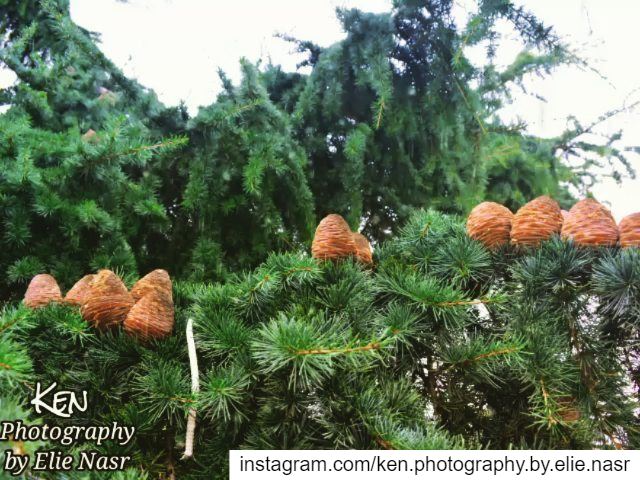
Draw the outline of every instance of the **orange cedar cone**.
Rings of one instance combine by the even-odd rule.
[[[560,233],[562,227],[563,221],[561,210],[557,202],[547,196],[541,196],[526,204],[517,211],[512,220],[511,235],[511,243],[515,245],[530,246],[537,246],[543,241],[549,239],[554,233]]]
[[[97,328],[104,329],[116,326],[122,324],[128,312],[134,304],[133,298],[120,278],[113,272],[109,270],[100,270],[94,279],[81,307],[81,313],[84,319]]]
[[[157,289],[152,289],[136,302],[129,312],[124,321],[124,328],[126,332],[142,341],[146,341],[154,339],[159,339],[171,334],[174,323],[174,305],[171,296],[165,291]]]
[[[146,275],[135,283],[131,290],[131,294],[136,302],[139,300],[147,293],[153,290],[158,289],[165,291],[172,297],[172,283],[169,275],[167,271],[162,269],[156,269]]]
[[[73,286],[67,293],[64,299],[65,303],[73,305],[81,306],[90,290],[91,284],[97,275],[90,274],[83,277],[73,285]]]
[[[58,302],[62,301],[61,291],[54,277],[48,274],[39,274],[34,276],[29,284],[24,297],[24,304],[30,308],[37,308],[45,306],[53,301]]]
[[[587,198],[576,203],[570,210],[564,222],[561,234],[564,239],[572,239],[577,245],[590,246],[612,246],[617,244],[619,234],[617,226],[610,211],[596,200],[591,198]]]
[[[356,247],[356,256],[362,263],[367,264],[371,264],[373,260],[372,259],[372,250],[369,242],[367,238],[363,235],[357,232],[353,232],[353,237]]]
[[[351,231],[349,226],[342,216],[335,214],[330,214],[321,220],[316,230],[312,245],[312,257],[323,260],[336,259],[356,254],[356,245]]]
[[[625,217],[621,220],[619,225],[620,243],[621,247],[640,247],[640,212],[633,213]]]
[[[513,218],[513,214],[509,209],[502,205],[494,202],[482,202],[471,211],[467,220],[466,228],[468,235],[472,238],[481,242],[488,248],[493,249],[508,243],[510,238],[511,227]]]

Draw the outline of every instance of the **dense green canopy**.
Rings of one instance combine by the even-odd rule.
[[[106,425],[114,421],[137,427],[131,445],[76,444],[69,450],[131,455],[130,469],[114,478],[225,478],[229,448],[461,449],[465,448],[638,448],[640,261],[639,249],[583,248],[554,236],[534,250],[505,247],[492,252],[466,235],[462,217],[481,199],[499,201],[514,210],[541,193],[552,195],[565,207],[573,202],[570,191],[587,189],[601,163],[609,162],[613,176],[631,170],[613,135],[605,145],[590,144],[582,135],[598,126],[577,124],[556,138],[545,139],[526,134],[526,125],[504,123],[498,114],[513,89],[531,74],[548,75],[559,65],[580,63],[549,27],[509,0],[481,0],[464,25],[456,24],[455,3],[448,0],[396,0],[390,12],[377,15],[357,10],[337,10],[346,37],[327,48],[287,37],[305,57],[297,73],[241,59],[242,79],[235,84],[220,72],[223,88],[216,100],[191,117],[184,106],[165,107],[152,92],[125,76],[98,48],[98,36],[72,23],[67,0],[0,0],[0,61],[17,75],[16,83],[0,93],[0,265],[0,417],[56,424]],[[174,278],[175,329],[165,340],[140,343],[118,328],[101,333],[85,322],[77,308],[56,303],[34,311],[17,302],[32,275],[52,272],[65,290],[83,275],[104,267],[115,269],[128,285],[151,269],[166,268]],[[308,250],[318,219],[334,211],[375,242],[374,265],[363,266],[352,258],[327,263],[310,258]],[[67,420],[44,414],[37,419],[27,411],[34,384],[38,381],[88,393],[89,408]],[[523,50],[510,66],[500,70],[493,60],[501,44],[496,25],[507,22],[521,37]],[[187,319],[193,319],[200,368],[201,392],[191,392],[185,333]],[[193,407],[198,413],[194,458],[178,460],[185,447],[187,413]],[[473,65],[464,54],[471,46],[487,48],[485,63]],[[10,441],[8,447],[31,453],[48,443]],[[112,478],[109,474],[70,472],[64,478]]]
[[[540,448],[550,449],[639,448],[638,360],[640,249],[584,248],[554,237],[533,250],[505,248],[491,252],[467,236],[461,220],[431,211],[416,211],[395,238],[377,248],[374,268],[366,268],[348,258],[337,262],[321,262],[299,253],[272,254],[256,269],[215,284],[175,283],[176,327],[171,337],[142,345],[119,329],[103,334],[86,324],[76,308],[52,304],[42,309],[8,308],[0,314],[0,364],[12,367],[0,370],[0,413],[5,418],[24,418],[21,408],[36,381],[88,392],[89,408],[66,421],[44,412],[41,419],[51,424],[109,425],[114,421],[137,428],[133,442],[125,447],[109,444],[96,447],[101,453],[132,455],[131,478],[147,474],[154,479],[175,470],[178,478],[227,478],[228,449],[375,449]],[[200,393],[192,394],[184,328],[188,318],[194,319],[200,376]],[[196,408],[198,422],[193,459],[178,460],[185,446],[187,411]],[[74,445],[70,453],[96,448],[91,442]],[[39,444],[25,441],[28,454]],[[84,472],[71,472],[72,479]]]
[[[68,0],[20,1],[0,4],[0,25],[3,31],[0,59],[19,79],[0,95],[8,110],[2,117],[0,192],[1,234],[5,248],[0,256],[0,289],[2,296],[23,291],[28,276],[40,269],[60,274],[65,285],[83,271],[100,266],[118,266],[130,274],[160,266],[185,279],[220,279],[232,271],[257,265],[270,251],[308,246],[317,220],[329,212],[337,212],[375,241],[388,237],[416,206],[463,214],[486,197],[515,209],[538,194],[551,194],[567,205],[571,200],[567,185],[584,186],[597,163],[592,156],[578,168],[570,168],[560,154],[585,155],[594,151],[626,168],[624,155],[610,145],[602,147],[578,141],[586,127],[577,126],[556,139],[543,139],[524,134],[524,125],[505,125],[497,114],[513,87],[532,74],[549,74],[556,65],[579,62],[558,39],[553,31],[525,10],[505,0],[481,1],[464,26],[456,24],[452,0],[397,0],[389,13],[373,14],[351,9],[336,12],[347,36],[328,48],[289,38],[306,57],[307,73],[284,71],[276,65],[259,66],[242,59],[242,80],[235,86],[221,73],[224,88],[215,102],[190,119],[184,107],[164,107],[152,92],[127,77],[98,50],[98,36],[75,25],[70,18]],[[522,38],[523,53],[502,71],[492,61],[500,45],[496,22],[509,21]],[[472,65],[465,56],[466,47],[486,45],[487,56],[484,65]],[[71,201],[78,215],[71,215],[62,203]],[[81,141],[81,134],[97,131],[95,139]],[[16,180],[28,163],[30,171],[21,181]],[[89,222],[96,233],[84,232]]]

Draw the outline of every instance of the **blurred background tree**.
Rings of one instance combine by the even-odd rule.
[[[298,137],[309,153],[312,185],[319,216],[338,211],[355,227],[362,226],[366,234],[378,241],[393,232],[399,220],[404,220],[413,207],[426,205],[453,213],[464,213],[486,197],[514,209],[541,193],[550,194],[566,205],[572,203],[569,186],[580,186],[585,172],[571,167],[558,155],[585,132],[582,127],[569,130],[557,139],[538,138],[525,134],[525,124],[504,124],[497,113],[510,98],[510,88],[520,85],[529,74],[547,75],[560,65],[584,66],[584,62],[569,50],[551,29],[527,11],[507,1],[481,1],[465,27],[454,24],[453,1],[397,1],[389,14],[371,14],[356,10],[337,10],[347,38],[324,50],[311,42],[285,37],[309,56],[303,64],[313,67],[309,77],[284,72],[276,66],[268,65],[264,75],[273,99],[293,115]],[[498,45],[497,22],[510,22],[521,38],[523,50],[510,65],[500,71],[493,62]],[[465,56],[465,48],[486,45],[486,64],[475,67]],[[623,152],[614,151],[615,169],[632,172]],[[584,157],[598,148],[582,143],[583,150],[573,148],[572,154]]]

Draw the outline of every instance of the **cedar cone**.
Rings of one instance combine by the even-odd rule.
[[[617,244],[619,234],[617,226],[609,210],[593,198],[588,198],[578,202],[570,209],[569,213],[564,222],[561,235],[566,239],[572,239],[577,245],[590,246],[612,246]]]
[[[174,323],[174,305],[171,297],[166,291],[158,289],[151,289],[132,307],[124,321],[124,328],[127,333],[143,341],[147,341],[153,339],[159,339],[171,334]]]
[[[167,271],[162,269],[156,269],[146,275],[135,283],[131,290],[131,294],[136,302],[142,298],[147,293],[153,290],[158,289],[165,291],[172,299],[172,283]]]
[[[549,239],[554,233],[560,233],[563,221],[560,207],[556,201],[547,196],[540,196],[521,207],[514,216],[512,221],[511,236],[511,243],[516,245],[533,246],[537,246],[543,241]]]
[[[92,274],[90,274],[83,277],[73,285],[73,286],[67,293],[64,299],[65,303],[73,305],[81,306],[91,288],[91,284],[96,276]]]
[[[128,312],[134,304],[133,298],[122,281],[116,274],[109,270],[100,270],[94,279],[81,307],[81,313],[84,319],[97,328],[104,329],[119,325],[123,322]]]
[[[88,129],[82,136],[82,140],[91,143],[96,143],[100,140],[97,134],[93,129]]]
[[[563,220],[566,219],[569,213],[569,211],[562,209],[561,212],[563,219]]]
[[[335,214],[330,214],[321,220],[316,230],[312,245],[312,256],[317,259],[323,260],[336,259],[356,254],[356,245],[351,231],[349,226],[342,216]]]
[[[467,220],[466,228],[469,237],[479,241],[490,249],[496,248],[508,243],[510,238],[510,234],[513,217],[513,213],[509,209],[502,205],[494,202],[482,202],[471,211]]]
[[[563,396],[558,399],[559,413],[563,421],[568,423],[576,421],[580,419],[581,415],[580,410],[577,408],[575,398],[568,396]]]
[[[353,232],[353,238],[356,248],[356,255],[359,261],[365,264],[371,264],[373,260],[372,259],[372,250],[369,242],[367,238],[363,235],[357,232]]]
[[[62,298],[60,289],[54,277],[48,274],[38,274],[32,278],[29,284],[24,297],[24,304],[30,308],[38,308],[48,305],[51,301],[61,302]]]
[[[640,212],[636,213],[633,213],[625,217],[621,220],[619,225],[620,243],[621,247],[640,247]]]

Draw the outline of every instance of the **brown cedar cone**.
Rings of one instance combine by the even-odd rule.
[[[563,396],[558,399],[558,403],[560,416],[564,422],[571,423],[569,422],[574,422],[580,419],[581,414],[575,403],[575,398],[568,396]]]
[[[130,310],[124,322],[124,328],[126,332],[142,341],[147,341],[153,339],[159,339],[171,334],[174,323],[174,306],[171,296],[165,291],[158,289],[152,289],[141,298]]]
[[[466,228],[468,236],[483,243],[487,248],[492,249],[499,247],[509,242],[513,213],[507,208],[500,204],[493,202],[482,202],[471,211],[467,220]]]
[[[92,274],[90,274],[83,277],[73,285],[73,286],[67,293],[64,299],[65,303],[73,305],[81,306],[90,290],[90,287],[92,282],[96,276]]]
[[[353,237],[356,247],[356,255],[359,261],[365,264],[371,264],[373,260],[372,259],[372,250],[369,242],[367,238],[363,235],[357,232],[353,232]]]
[[[34,276],[29,284],[24,297],[24,304],[30,308],[38,308],[48,305],[51,301],[61,302],[62,298],[60,289],[54,277],[48,274],[39,274]]]
[[[96,143],[100,140],[97,134],[93,129],[89,129],[81,136],[82,140],[91,143]]]
[[[131,289],[131,294],[136,302],[142,298],[147,293],[153,290],[158,289],[162,290],[169,294],[172,298],[172,283],[167,271],[162,269],[156,269],[138,280]]]
[[[356,245],[350,228],[346,221],[339,214],[330,214],[321,220],[316,230],[312,245],[312,256],[317,259],[325,260],[332,259],[336,259],[356,254]]]
[[[565,239],[572,239],[577,245],[590,246],[612,246],[617,244],[618,238],[618,228],[609,210],[593,198],[588,198],[578,202],[571,208],[567,217],[564,222],[561,235]]]
[[[116,274],[109,270],[100,270],[94,279],[81,307],[81,313],[84,319],[97,328],[104,329],[119,325],[123,322],[128,312],[134,304],[133,298],[122,281]]]
[[[526,204],[517,211],[513,218],[511,232],[511,243],[516,245],[531,246],[537,246],[543,241],[549,239],[554,233],[560,233],[563,221],[560,207],[556,201],[547,196],[541,196]]]
[[[640,212],[636,213],[633,213],[623,218],[619,224],[620,242],[621,247],[640,247]]]

